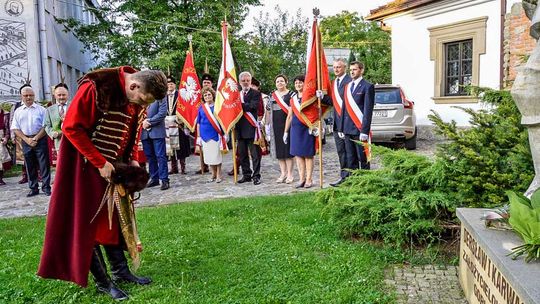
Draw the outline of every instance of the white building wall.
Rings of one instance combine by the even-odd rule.
[[[468,125],[468,116],[461,110],[452,107],[456,105],[437,104],[431,99],[434,95],[434,61],[430,61],[430,40],[428,28],[486,16],[488,16],[486,34],[486,54],[480,55],[480,70],[479,85],[499,89],[501,60],[500,56],[501,22],[500,18],[501,10],[501,2],[493,0],[451,0],[436,2],[385,20],[392,30],[392,83],[401,85],[409,99],[414,100],[418,125],[430,125],[428,117],[432,109],[440,114],[445,121],[454,120],[460,125]],[[479,103],[461,104],[459,106],[478,109],[483,106]]]
[[[60,67],[71,91],[75,92],[77,76],[96,65],[88,53],[83,53],[83,46],[73,34],[64,32],[64,27],[54,22],[54,16],[61,18],[74,17],[85,20],[92,21],[96,20],[83,11],[83,1],[79,0],[60,1],[54,0],[5,0],[0,3],[0,100],[19,100],[19,88],[30,72],[31,84],[39,100],[51,100],[51,88],[60,81]],[[45,17],[45,62],[41,61],[39,26],[38,21],[40,17],[38,7],[42,7],[45,11],[40,15]],[[24,33],[24,39],[19,39],[18,35],[13,35],[13,28]],[[49,83],[51,87],[45,88],[42,83]]]

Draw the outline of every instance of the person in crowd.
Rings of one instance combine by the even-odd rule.
[[[56,103],[48,107],[47,109],[45,121],[45,130],[47,134],[54,142],[54,147],[57,154],[58,155],[60,144],[62,137],[62,131],[61,129],[63,121],[69,105],[68,101],[69,97],[68,86],[64,83],[58,83],[54,88],[54,95]]]
[[[202,88],[207,87],[213,88],[213,83],[214,79],[211,75],[207,73],[203,73],[201,77],[202,84]]]
[[[165,124],[169,143],[171,151],[171,170],[168,174],[178,174],[176,173],[186,174],[186,159],[191,154],[189,132],[179,120],[177,116],[177,111],[178,93],[175,79],[171,76],[167,76],[167,82],[168,87],[167,94],[167,115],[165,119]],[[178,163],[180,163],[180,170],[179,172]]]
[[[342,125],[345,144],[346,164],[346,169],[344,178],[348,177],[351,170],[360,169],[370,170],[369,153],[369,141],[372,116],[374,105],[374,97],[375,93],[373,84],[363,78],[364,68],[364,64],[358,61],[350,62],[349,69],[352,80],[344,89],[344,105],[342,115]],[[361,145],[354,142],[358,140],[365,144]]]
[[[290,142],[290,154],[295,156],[297,166],[299,173],[300,179],[299,183],[294,187],[299,188],[310,188],[314,185],[312,179],[314,164],[314,156],[316,152],[316,138],[325,130],[319,130],[316,128],[311,128],[305,123],[303,118],[298,116],[300,112],[300,107],[302,100],[305,76],[300,75],[294,78],[295,93],[291,95],[291,111],[289,111],[286,122],[283,138],[284,144]],[[322,91],[318,90],[317,97],[321,99],[321,102],[328,105],[332,103],[329,96],[325,96]],[[296,107],[296,111],[292,109],[294,107]]]
[[[4,175],[4,171],[8,170],[11,166],[11,156],[7,147],[7,144],[10,138],[10,134],[9,121],[10,114],[9,110],[4,109],[4,105],[8,105],[6,107],[12,108],[9,103],[1,103],[0,106],[0,186],[7,184],[3,180]]]
[[[128,299],[128,295],[115,284],[119,282],[133,283],[143,285],[151,283],[149,278],[135,276],[130,270],[123,249],[129,250],[130,256],[136,255],[142,248],[134,231],[135,224],[133,218],[126,219],[125,215],[133,206],[121,204],[108,205],[106,201],[115,200],[110,189],[122,196],[113,179],[115,168],[130,165],[134,168],[138,166],[137,144],[146,106],[153,102],[166,97],[167,85],[167,78],[161,71],[149,70],[139,71],[127,66],[115,68],[101,69],[90,72],[79,80],[79,87],[66,114],[62,129],[65,138],[61,141],[60,154],[60,162],[57,168],[55,184],[51,198],[46,223],[45,239],[38,273],[41,277],[71,281],[83,287],[87,287],[88,273],[92,273],[98,291],[107,294],[116,300]],[[104,247],[112,273],[110,278],[100,247]],[[140,175],[134,176],[125,175],[124,178],[144,178]]]
[[[199,109],[197,119],[197,128],[199,136],[197,139],[197,144],[203,149],[204,160],[205,164],[209,165],[212,175],[210,182],[222,183],[222,177],[221,169],[222,159],[222,150],[225,150],[226,144],[226,138],[217,120],[214,115],[214,111],[215,91],[210,87],[204,87],[201,92],[204,102]]]
[[[242,170],[243,177],[237,183],[253,182],[254,185],[259,185],[261,182],[260,168],[261,154],[260,148],[254,142],[258,126],[257,119],[257,114],[261,100],[261,93],[251,88],[251,81],[252,77],[249,72],[245,71],[239,74],[240,83],[242,90],[240,93],[242,103],[243,115],[235,126],[239,159]],[[251,155],[252,169],[250,166],[250,157]]]
[[[38,175],[38,167],[42,177],[42,190],[47,196],[51,195],[50,176],[50,165],[47,139],[45,129],[45,125],[46,109],[35,101],[35,94],[33,89],[28,84],[21,89],[22,106],[15,110],[11,128],[15,135],[22,140],[22,146],[30,191],[27,195],[28,198],[39,194]]]
[[[344,107],[344,87],[353,79],[346,72],[347,68],[346,64],[346,60],[342,58],[339,58],[333,61],[333,70],[335,77],[331,89],[332,93],[333,111],[333,135],[339,160],[340,168],[340,180],[329,184],[332,186],[337,186],[343,182],[348,173],[345,169],[346,161],[346,155],[343,129],[342,112],[346,111]]]
[[[154,187],[159,185],[161,179],[161,190],[165,190],[169,189],[168,163],[167,159],[165,137],[166,139],[165,119],[167,112],[168,99],[164,97],[164,99],[154,101],[147,109],[146,117],[143,121],[142,125],[141,138],[143,148],[149,168],[150,180],[147,187]]]
[[[280,74],[275,77],[276,90],[270,95],[268,104],[266,105],[265,126],[267,139],[269,142],[273,136],[274,140],[272,143],[274,152],[279,164],[280,170],[280,176],[276,179],[276,183],[285,183],[289,184],[294,181],[293,172],[294,164],[293,157],[290,153],[290,142],[285,143],[282,139],[284,134],[285,126],[288,114],[291,111],[290,106],[291,92],[287,89],[288,80],[285,75]]]

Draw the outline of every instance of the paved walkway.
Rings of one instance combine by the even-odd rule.
[[[193,155],[187,159],[187,175],[174,174],[170,176],[170,189],[163,191],[156,187],[143,190],[138,205],[143,206],[152,206],[191,201],[210,200],[219,198],[240,197],[275,194],[285,194],[300,191],[313,191],[319,189],[319,166],[318,155],[315,159],[315,169],[313,175],[314,187],[310,189],[295,190],[294,185],[299,178],[295,169],[296,181],[291,184],[278,184],[274,182],[280,173],[277,161],[270,156],[264,156],[261,163],[262,184],[256,186],[251,183],[239,184],[234,184],[232,177],[223,174],[223,183],[207,183],[210,177],[209,172],[203,176],[193,173],[199,169],[199,158]],[[5,178],[7,185],[0,187],[0,218],[6,218],[41,215],[45,215],[47,211],[49,198],[43,194],[29,198],[25,196],[28,191],[27,184],[23,185],[16,184],[20,177]],[[327,136],[327,144],[323,145],[324,182],[323,187],[328,187],[330,183],[336,181],[339,177],[339,165],[334,142],[332,136]],[[436,142],[428,141],[419,141],[416,153],[432,156]],[[232,152],[224,156],[223,170],[226,174],[232,167]],[[377,167],[376,159],[373,160],[372,169]]]
[[[388,285],[396,290],[397,298],[397,303],[402,304],[468,304],[459,285],[457,273],[459,269],[455,266],[435,265],[412,266],[414,267],[398,265],[387,271],[385,281]]]

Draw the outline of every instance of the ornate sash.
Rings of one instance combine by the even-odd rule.
[[[275,90],[272,94],[273,99],[275,100],[278,105],[285,114],[286,115],[288,115],[289,109],[289,107],[285,102],[282,97],[277,94]]]
[[[218,134],[219,138],[218,140],[220,144],[220,150],[224,152],[228,152],[227,142],[226,141],[223,132],[219,126],[219,124],[217,120],[213,114],[208,104],[204,103],[202,106],[203,110],[204,113],[207,118],[214,129]]]
[[[293,110],[293,114],[297,117],[299,121],[307,127],[310,128],[310,126],[307,122],[308,118],[304,115],[300,109],[300,101],[296,94],[295,95],[291,97],[291,109]],[[319,141],[315,139],[315,151],[319,151]],[[320,129],[319,134],[323,131],[321,130]]]
[[[263,138],[261,125],[257,122],[257,120],[253,115],[253,114],[249,112],[243,111],[243,115],[252,126],[256,129],[255,132],[254,144],[260,145],[261,140],[265,140]],[[240,94],[241,103],[243,104],[244,102],[244,94],[242,91]]]
[[[337,81],[335,80],[334,79],[333,89],[331,93],[332,93],[332,99],[334,108],[340,117],[342,114],[342,110],[343,100],[340,95],[339,93],[339,89],[337,85]],[[345,85],[346,87],[348,86],[346,85]]]
[[[352,93],[349,88],[352,82],[346,84],[345,89],[345,104],[347,112],[351,118],[356,127],[360,130],[362,129],[362,124],[363,114],[359,107],[354,100]],[[372,135],[369,131],[368,138],[368,142],[363,144],[366,157],[369,162],[371,159],[371,139]]]

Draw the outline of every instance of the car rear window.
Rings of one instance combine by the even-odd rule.
[[[401,96],[399,90],[400,89],[377,89],[375,92],[375,103],[378,104],[398,104],[402,103]]]

